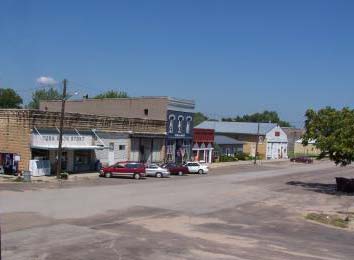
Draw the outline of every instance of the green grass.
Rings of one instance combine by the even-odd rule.
[[[349,223],[349,221],[344,220],[344,219],[337,215],[331,215],[314,213],[310,213],[306,215],[305,218],[306,219],[324,224],[333,226],[341,228],[347,228]]]

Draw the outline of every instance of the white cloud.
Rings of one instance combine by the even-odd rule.
[[[51,77],[44,76],[40,76],[42,77],[37,78],[36,82],[38,82],[36,83],[42,86],[53,85],[57,84],[57,81]]]

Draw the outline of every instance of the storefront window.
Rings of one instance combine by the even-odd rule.
[[[91,152],[89,151],[76,151],[75,154],[75,163],[76,165],[80,165],[89,164],[90,162],[91,156]]]

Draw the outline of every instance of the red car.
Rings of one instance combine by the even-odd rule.
[[[118,176],[131,177],[135,179],[139,179],[143,177],[145,177],[146,173],[145,172],[145,168],[144,164],[137,162],[120,162],[111,166],[102,168],[100,172],[100,177],[104,177],[109,178],[114,176]]]
[[[189,172],[188,168],[182,165],[178,165],[175,163],[167,163],[160,166],[163,168],[167,168],[169,170],[170,174],[176,174],[180,176],[185,175],[183,174],[188,174]]]
[[[297,162],[306,163],[308,164],[313,163],[313,159],[310,158],[305,156],[301,156],[303,157],[295,157],[290,159],[291,162]]]

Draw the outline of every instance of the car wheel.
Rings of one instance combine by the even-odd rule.
[[[134,179],[139,180],[141,178],[140,174],[136,173],[133,175],[133,177]]]
[[[106,172],[104,176],[106,177],[104,178],[111,178],[112,176],[112,174],[108,172]]]
[[[182,176],[183,174],[182,170],[181,172],[180,170],[178,173],[179,176]]]
[[[162,176],[162,174],[160,173],[156,173],[156,177],[159,178],[163,177]]]
[[[205,172],[201,169],[199,169],[198,172],[199,174],[203,174]]]

